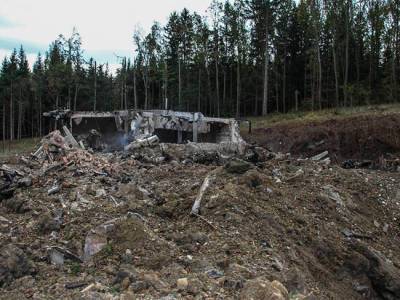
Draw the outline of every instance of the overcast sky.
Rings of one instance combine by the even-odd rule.
[[[163,26],[169,14],[175,10],[180,11],[185,7],[192,11],[196,11],[203,15],[210,4],[210,0],[67,0],[0,0],[0,59],[3,60],[4,56],[9,54],[13,48],[18,48],[22,44],[26,50],[31,65],[39,51],[43,53],[48,49],[48,45],[57,38],[60,33],[69,37],[74,26],[82,36],[83,48],[87,57],[92,56],[101,63],[109,62],[113,70],[118,62],[114,54],[115,53],[121,56],[131,56],[133,49],[132,37],[134,28],[138,23],[146,32],[154,21],[159,21]]]

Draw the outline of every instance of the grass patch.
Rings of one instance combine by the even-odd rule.
[[[354,116],[375,114],[382,113],[396,113],[400,112],[400,104],[385,104],[387,105],[364,106],[359,106],[351,108],[326,109],[318,111],[308,111],[290,112],[285,114],[279,113],[272,113],[265,117],[251,117],[247,118],[252,122],[252,127],[253,129],[270,127],[279,124],[301,123],[316,122],[322,122],[331,119],[340,119]],[[243,126],[242,130],[245,131],[247,130],[246,126]]]
[[[73,262],[70,266],[70,271],[72,275],[76,276],[80,274],[81,272],[81,267],[79,263],[75,262]]]
[[[0,142],[0,158],[3,158],[18,154],[26,154],[30,153],[35,150],[41,139],[42,138],[25,138],[25,139],[10,141]]]
[[[113,248],[111,244],[107,244],[104,248],[104,252],[107,256],[111,256],[114,252]]]

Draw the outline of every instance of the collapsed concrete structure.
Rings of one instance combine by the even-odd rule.
[[[123,147],[136,140],[146,138],[153,136],[157,136],[159,142],[179,144],[188,143],[198,143],[215,150],[220,150],[242,154],[245,150],[246,144],[240,134],[238,121],[232,118],[217,118],[207,117],[198,112],[192,113],[167,110],[127,110],[108,112],[76,112],[68,110],[58,110],[44,113],[44,116],[52,118],[56,121],[56,125],[69,125],[71,133],[76,137],[78,141],[83,137],[87,139],[91,139],[92,144],[96,145],[100,148],[102,144],[111,145],[115,149]]]

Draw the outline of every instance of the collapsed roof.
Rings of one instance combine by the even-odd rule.
[[[245,143],[241,137],[237,120],[230,118],[217,118],[207,117],[198,112],[182,112],[167,110],[124,110],[109,112],[76,112],[69,110],[58,110],[44,113],[44,116],[49,117],[64,124],[69,123],[71,132],[76,136],[89,133],[93,128],[100,133],[104,142],[110,144],[123,146],[133,140],[138,136],[149,135],[157,135],[160,141],[164,143],[175,143],[180,144],[188,141],[196,143],[214,143],[227,145],[234,151],[240,153],[244,151]]]

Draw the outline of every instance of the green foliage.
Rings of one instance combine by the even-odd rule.
[[[72,274],[72,275],[76,276],[80,274],[81,272],[81,265],[79,263],[75,262],[71,263],[70,267],[70,271]]]
[[[114,286],[109,288],[111,289],[109,290],[111,294],[116,295],[118,295],[121,291],[119,287],[118,286]]]
[[[109,256],[113,255],[114,251],[114,250],[111,244],[109,242],[104,248],[103,250],[106,255]]]

